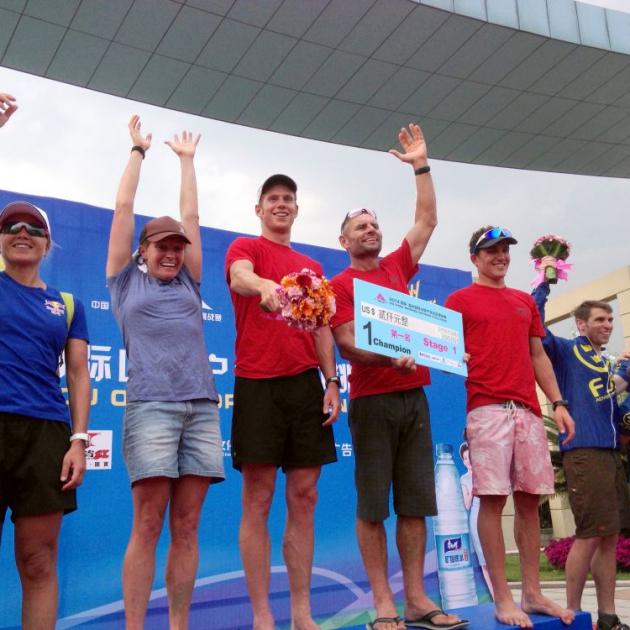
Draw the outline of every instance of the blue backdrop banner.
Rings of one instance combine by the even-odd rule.
[[[104,275],[108,233],[113,215],[110,210],[62,200],[0,191],[0,207],[15,199],[26,199],[45,209],[51,221],[55,246],[43,265],[42,276],[51,286],[74,293],[85,304],[90,334],[89,361],[92,390],[88,471],[78,494],[79,510],[63,519],[59,555],[60,599],[58,628],[69,628],[84,624],[100,628],[121,628],[124,619],[120,573],[132,519],[130,486],[121,453],[122,422],[128,366],[121,337],[113,317]],[[237,543],[240,514],[240,474],[231,468],[229,435],[233,401],[233,352],[235,336],[233,313],[222,267],[227,247],[238,234],[203,227],[204,275],[202,284],[203,314],[208,351],[220,398],[220,409],[227,480],[209,490],[201,519],[199,567],[191,615],[191,628],[251,628],[251,616]],[[338,463],[324,467],[319,486],[312,599],[314,615],[323,628],[351,627],[366,622],[371,611],[371,597],[354,534],[355,500],[352,445],[346,419],[349,365],[338,358],[344,411],[334,429]],[[465,417],[465,396],[463,378],[434,371],[427,392],[430,404],[434,442],[452,444],[459,475],[466,471],[456,451],[462,439]],[[279,627],[289,627],[288,586],[281,553],[281,537],[285,519],[283,479],[281,474],[270,518],[272,545],[271,599]],[[0,546],[0,629],[20,625],[20,587],[13,556],[13,527],[7,514]],[[442,305],[447,295],[472,281],[468,272],[424,265],[408,286],[411,294]],[[165,629],[168,625],[164,576],[169,532],[165,528],[157,549],[156,574],[146,627]],[[348,265],[346,252],[298,244],[295,248],[320,261],[330,278]],[[440,601],[435,545],[430,522],[424,575],[429,595]],[[395,549],[394,518],[386,522],[391,549],[390,576],[398,601],[402,601],[402,577]],[[472,556],[478,601],[490,601],[476,560]],[[137,236],[148,217],[137,217]]]

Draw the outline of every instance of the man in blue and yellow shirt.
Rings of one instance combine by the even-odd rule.
[[[595,582],[598,604],[597,630],[628,629],[627,625],[621,623],[615,612],[614,598],[616,574],[616,546],[620,529],[630,522],[628,510],[628,487],[619,452],[621,433],[630,434],[630,430],[622,428],[611,363],[601,353],[612,332],[613,326],[612,309],[608,303],[600,301],[585,301],[573,312],[579,336],[571,340],[557,337],[547,327],[543,345],[552,363],[560,389],[565,400],[560,402],[569,406],[576,428],[575,438],[565,445],[560,435],[560,448],[563,453],[563,465],[569,491],[569,500],[576,524],[576,539],[566,562],[567,592],[567,604],[570,609],[580,610],[582,593],[589,569]],[[536,288],[532,294],[543,320],[545,306],[549,292],[549,284],[543,283]]]

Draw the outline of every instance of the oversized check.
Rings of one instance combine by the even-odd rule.
[[[418,364],[466,376],[468,368],[463,360],[464,351],[462,318],[461,314],[439,305],[416,298],[404,293],[386,288],[354,278],[355,344],[357,348],[396,358],[402,355],[412,356]]]

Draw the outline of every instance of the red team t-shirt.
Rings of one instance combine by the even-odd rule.
[[[235,372],[237,376],[256,379],[295,375],[318,366],[313,335],[288,326],[284,321],[274,319],[260,308],[260,296],[244,297],[230,290],[235,313],[236,327]],[[230,267],[236,260],[249,260],[253,264],[255,274],[279,283],[283,276],[308,268],[321,275],[323,271],[319,263],[287,246],[275,243],[261,236],[256,238],[239,237],[230,246],[226,254],[225,269],[228,286],[230,282]]]
[[[470,355],[466,385],[467,391],[467,412],[480,406],[514,400],[527,406],[540,417],[541,412],[536,393],[535,376],[531,359],[529,341],[531,337],[545,337],[545,331],[535,303],[528,293],[509,288],[495,288],[474,284],[450,295],[445,302],[445,306],[462,314],[465,348]]]
[[[412,262],[409,245],[406,238],[399,248],[379,261],[379,268],[368,271],[361,271],[350,268],[346,269],[331,280],[336,300],[336,313],[331,322],[333,329],[354,319],[353,279],[357,278],[387,288],[408,294],[407,284],[419,268]],[[350,378],[350,398],[354,399],[363,396],[408,390],[430,384],[430,375],[428,369],[422,366],[416,366],[416,372],[402,373],[388,366],[370,366],[355,362],[351,362],[352,368]]]

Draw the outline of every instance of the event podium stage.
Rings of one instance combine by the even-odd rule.
[[[471,622],[467,630],[518,630],[518,626],[500,624],[494,616],[494,606],[491,602],[472,607],[461,608],[454,611],[462,618],[467,619]],[[216,617],[216,611],[201,610],[193,608],[190,627],[208,630],[217,629],[244,630],[251,627],[250,622],[244,622],[231,614]],[[534,630],[592,630],[592,622],[590,613],[584,612],[578,612],[574,621],[570,626],[566,626],[558,619],[543,615],[530,615],[534,625]],[[94,630],[118,630],[124,626],[124,614],[120,611],[115,614],[85,623],[67,625],[61,623],[60,628],[72,627]],[[148,615],[146,627],[156,630],[168,630],[168,620],[165,608],[160,607]],[[365,630],[365,623],[359,625],[343,626],[344,630]],[[289,625],[280,620],[278,627],[288,629]],[[325,622],[322,627],[333,630],[333,626]],[[247,605],[247,616],[249,618],[249,609]]]
[[[502,624],[497,621],[494,615],[494,604],[482,604],[474,607],[461,608],[455,611],[462,618],[470,620],[470,624],[467,630],[518,630],[518,626],[508,625]],[[574,621],[570,626],[564,625],[559,619],[550,617],[545,615],[529,615],[534,622],[534,630],[592,630],[592,622],[590,613],[584,612],[578,612]],[[353,626],[351,630],[365,630],[365,625]]]

